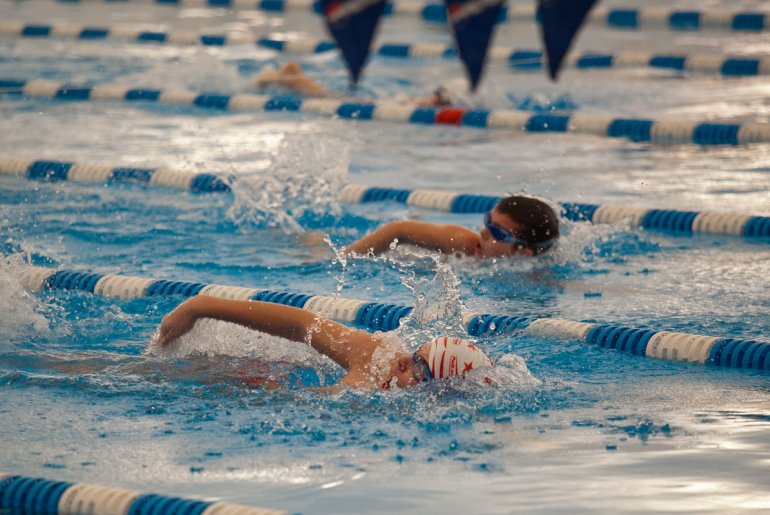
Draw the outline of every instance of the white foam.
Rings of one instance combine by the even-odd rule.
[[[521,390],[534,388],[540,385],[541,381],[533,376],[527,366],[523,358],[514,354],[506,354],[499,357],[495,363],[495,366],[490,368],[480,368],[472,371],[466,375],[466,381],[471,381],[475,383],[488,384],[487,378],[489,378],[494,386],[506,390]]]
[[[347,171],[350,160],[348,143],[342,139],[316,132],[287,135],[277,150],[269,170],[246,176],[239,176],[232,189],[235,199],[227,214],[236,224],[274,227],[294,232],[303,230],[297,219],[304,214],[335,215],[341,212],[339,193],[347,181]]]
[[[0,334],[4,335],[5,341],[22,335],[40,333],[46,334],[50,332],[48,321],[40,312],[42,307],[40,301],[25,289],[20,281],[20,279],[28,269],[23,262],[21,255],[16,254],[0,259],[0,291],[4,293],[0,297]]]
[[[145,355],[181,358],[192,356],[207,356],[212,357],[223,356],[241,358],[256,358],[268,362],[288,362],[319,369],[328,367],[331,361],[305,343],[295,342],[249,329],[236,324],[209,319],[199,319],[192,330],[164,348],[157,346],[157,332],[151,339],[145,351]]]

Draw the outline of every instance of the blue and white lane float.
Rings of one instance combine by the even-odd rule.
[[[589,23],[603,24],[611,28],[627,29],[666,28],[673,30],[697,30],[714,29],[757,32],[770,30],[770,13],[757,12],[675,10],[664,8],[647,8],[637,9],[621,7],[610,8],[597,6],[590,11],[588,18]],[[422,4],[418,10],[412,5],[400,7],[398,1],[393,12],[400,14],[410,14],[416,11],[423,21],[438,23],[447,23],[446,7],[442,4],[438,3]],[[525,5],[502,6],[498,23],[519,22],[535,22],[538,17],[536,5],[532,2]]]
[[[596,224],[626,221],[633,227],[641,227],[648,230],[660,230],[675,234],[688,235],[695,233],[704,233],[740,236],[747,238],[770,238],[770,217],[745,215],[727,212],[689,211],[641,208],[624,206],[566,202],[561,204],[561,216],[572,221],[588,221]],[[483,213],[494,208],[503,197],[460,193],[456,192],[416,189],[400,189],[366,186],[351,184],[344,187],[339,198],[343,202],[356,204],[385,201],[392,201],[418,207],[454,213]]]
[[[92,515],[96,514],[129,515],[148,515],[152,514],[175,515],[284,515],[288,512],[225,503],[185,499],[156,494],[149,494],[134,490],[81,483],[75,483],[23,476],[0,471],[0,512],[21,513],[33,515]]]
[[[761,341],[725,338],[629,327],[546,318],[483,314],[468,312],[463,314],[463,320],[468,334],[477,337],[518,332],[540,337],[579,340],[588,344],[638,355],[676,361],[694,362],[722,367],[770,370],[770,343]],[[59,270],[41,267],[30,267],[22,275],[20,282],[29,291],[77,290],[116,299],[126,300],[145,297],[190,296],[204,294],[229,299],[256,300],[294,306],[336,320],[372,330],[389,331],[398,328],[401,320],[412,312],[412,307],[408,306],[232,286],[175,281],[128,276]]]
[[[581,134],[628,139],[632,141],[665,144],[693,143],[700,145],[735,145],[770,142],[770,123],[716,123],[708,121],[632,119],[579,113],[569,114],[534,114],[530,112],[504,109],[492,110],[467,109],[454,107],[426,108],[394,101],[372,102],[349,102],[338,99],[304,99],[287,95],[269,96],[249,94],[234,94],[202,93],[185,90],[163,90],[114,85],[79,86],[62,82],[39,79],[29,80],[0,78],[0,94],[73,101],[102,101],[147,102],[197,107],[225,111],[246,112],[263,111],[270,112],[281,111],[309,113],[350,120],[375,120],[414,124],[449,125],[482,129],[502,129],[533,133],[551,132],[556,133]]]
[[[221,174],[187,172],[160,168],[109,166],[91,163],[81,163],[0,156],[0,175],[6,175],[22,177],[32,180],[48,182],[70,181],[75,182],[115,184],[121,183],[140,184],[185,190],[194,193],[213,193],[230,191],[231,178]]]
[[[234,178],[228,175],[212,173],[195,173],[159,168],[115,166],[0,156],[0,175],[23,177],[34,181],[55,182],[64,181],[108,184],[125,183],[172,188],[198,193],[211,193],[228,192]],[[631,226],[663,231],[676,235],[688,235],[699,233],[739,236],[751,239],[770,239],[770,217],[725,212],[687,211],[566,202],[561,204],[561,216],[572,221],[584,221],[597,224],[627,221]],[[341,192],[340,201],[352,204],[392,201],[416,207],[453,213],[483,213],[493,208],[502,197],[445,191],[418,189],[399,189],[348,184]]]
[[[182,32],[163,32],[131,29],[85,26],[70,26],[12,22],[0,24],[0,35],[32,39],[55,38],[75,39],[85,41],[102,41],[108,39],[143,43],[218,46],[250,44],[280,52],[295,54],[317,54],[336,50],[336,45],[331,41],[305,38],[289,39],[256,38],[246,35],[201,34]],[[729,56],[718,54],[661,54],[633,51],[610,54],[593,52],[567,55],[564,64],[580,70],[613,69],[635,67],[647,67],[685,72],[713,73],[728,77],[770,75],[770,58],[763,57],[757,58]],[[431,43],[385,43],[374,46],[372,53],[383,57],[404,59],[432,57],[439,58],[457,58],[455,47]],[[490,49],[487,59],[507,61],[513,70],[531,71],[543,69],[543,51],[499,46]]]
[[[648,8],[636,9],[619,7],[611,8],[598,6],[593,8],[589,15],[589,22],[603,24],[608,27],[626,29],[667,28],[673,30],[701,30],[714,29],[756,32],[770,30],[770,13],[756,12],[673,10],[665,8]],[[189,7],[204,7],[238,9],[252,9],[274,13],[280,13],[295,10],[307,11],[320,14],[321,9],[319,0],[150,0],[155,4],[168,6]],[[447,19],[445,5],[440,3],[429,3],[418,1],[401,0],[387,3],[384,12],[384,16],[400,16],[415,17],[427,22],[445,23]],[[534,22],[537,18],[537,10],[534,2],[523,5],[503,6],[499,19],[499,23],[516,22]],[[57,3],[70,4],[89,3],[93,0],[56,0]],[[130,0],[101,0],[106,3],[118,3],[123,7]]]
[[[683,72],[712,73],[728,77],[754,76],[770,74],[770,57],[750,57],[728,56],[714,53],[684,54],[660,54],[638,51],[626,51],[612,54],[595,52],[571,53],[565,57],[564,65],[583,71],[590,70],[646,67]],[[374,47],[372,53],[383,57],[404,59],[430,57],[457,58],[456,48],[438,43],[383,43]],[[487,59],[499,61],[507,61],[512,70],[521,71],[532,71],[541,70],[544,65],[544,53],[539,50],[499,46],[490,48]],[[318,54],[337,49],[333,42],[317,39],[296,39],[290,40],[261,38],[255,43],[261,47],[292,54]]]
[[[35,39],[56,38],[89,41],[101,41],[109,39],[142,43],[217,46],[248,44],[260,45],[260,39],[246,34],[200,34],[189,32],[167,32],[135,29],[119,27],[78,26],[70,25],[57,25],[15,22],[1,22],[0,27],[0,35],[14,37]],[[121,0],[121,5],[126,2]]]

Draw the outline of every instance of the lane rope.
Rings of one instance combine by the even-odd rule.
[[[638,9],[623,7],[609,8],[598,5],[589,13],[588,22],[614,29],[636,30],[641,29],[666,29],[679,31],[724,30],[740,32],[758,32],[770,30],[770,13],[746,11],[698,10],[674,10],[667,8],[646,8]],[[252,9],[273,13],[283,13],[296,10],[321,14],[320,2],[316,0],[149,0],[152,4],[181,7],[205,7],[231,9]],[[447,23],[446,6],[440,3],[428,3],[411,0],[400,0],[387,3],[384,10],[384,16],[401,16],[415,18],[432,23]],[[531,3],[502,7],[498,23],[535,22],[538,18],[536,4]],[[91,3],[96,0],[52,0],[57,3],[72,5]],[[130,3],[141,3],[129,0],[97,0],[103,3],[118,4],[122,7]]]
[[[227,503],[185,499],[157,494],[150,494],[135,490],[82,483],[73,483],[0,472],[0,510],[8,510],[12,513],[77,515],[108,514],[122,515],[160,513],[167,515],[286,515],[287,512]]]
[[[163,90],[106,84],[91,86],[81,86],[41,79],[27,80],[0,78],[0,90],[10,91],[4,95],[75,101],[97,101],[148,102],[236,112],[273,111],[310,113],[348,120],[378,120],[413,124],[448,125],[474,128],[514,130],[529,133],[555,133],[584,134],[614,138],[624,138],[636,142],[667,144],[692,143],[699,145],[736,145],[770,142],[770,123],[717,123],[710,121],[634,119],[578,113],[570,114],[534,114],[530,112],[506,109],[486,110],[451,107],[427,108],[392,101],[374,102],[348,102],[338,99],[304,99],[288,95],[269,96],[249,94],[236,94],[200,93],[187,90]]]
[[[57,182],[64,181],[88,183],[121,184],[138,184],[179,189],[197,193],[229,192],[232,178],[223,174],[187,172],[162,168],[156,168],[120,166],[109,166],[92,163],[81,163],[53,160],[0,156],[0,175],[16,176],[43,182]]]
[[[63,181],[112,184],[136,184],[180,189],[194,193],[209,193],[230,192],[234,177],[216,173],[195,173],[159,168],[109,166],[97,164],[0,156],[0,175],[16,176],[43,182],[58,182]],[[627,221],[631,226],[666,232],[673,235],[686,236],[698,233],[738,236],[750,239],[770,239],[770,217],[726,212],[700,211],[685,211],[669,209],[656,209],[613,205],[565,202],[560,204],[560,215],[571,221],[583,221],[599,224]],[[341,190],[340,199],[343,203],[356,204],[391,201],[415,207],[452,213],[483,213],[494,208],[503,197],[446,191],[419,189],[401,189],[348,184]]]
[[[604,204],[594,204],[571,202],[565,202],[561,204],[560,216],[572,221],[586,221],[598,224],[628,221],[631,226],[652,230],[664,231],[672,234],[686,236],[695,233],[704,233],[737,236],[748,238],[770,238],[770,216],[755,216],[726,212],[700,211],[685,211],[669,209],[655,209]],[[422,208],[454,213],[484,213],[494,208],[503,197],[421,189],[401,189],[365,186],[352,184],[344,187],[340,197],[343,202],[357,204],[374,202],[391,201]]]
[[[189,32],[167,32],[108,27],[53,25],[11,22],[0,24],[0,35],[32,39],[59,38],[87,41],[103,41],[109,39],[141,43],[218,46],[249,44],[280,52],[294,54],[317,54],[338,49],[333,42],[321,39],[299,38],[290,40],[267,38],[257,38],[241,34],[200,34]],[[586,52],[579,54],[570,54],[565,59],[565,65],[581,70],[614,69],[636,67],[648,67],[683,72],[710,73],[730,77],[770,75],[770,58],[730,56],[712,53],[692,54],[657,54],[650,52],[627,51],[612,53]],[[457,59],[457,52],[454,47],[438,43],[385,43],[376,45],[372,50],[373,54],[385,57],[403,59],[432,57]],[[507,61],[511,69],[521,71],[534,71],[542,69],[544,60],[541,50],[499,46],[489,49],[488,59]]]
[[[576,340],[602,348],[673,361],[694,362],[722,367],[770,370],[770,343],[761,341],[689,334],[600,323],[591,323],[550,318],[484,314],[469,312],[463,313],[463,321],[468,333],[477,337],[518,332],[540,337]],[[124,300],[148,297],[191,296],[205,294],[227,299],[256,300],[292,306],[310,311],[331,319],[352,324],[373,331],[389,331],[398,328],[402,319],[409,315],[413,308],[409,306],[305,294],[222,285],[53,269],[42,267],[29,267],[22,275],[20,281],[23,287],[30,291],[82,291],[109,298]]]

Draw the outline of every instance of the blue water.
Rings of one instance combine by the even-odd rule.
[[[497,388],[434,384],[411,391],[351,392],[325,397],[301,387],[337,381],[340,369],[305,348],[224,324],[202,323],[172,356],[147,351],[154,329],[181,298],[117,301],[71,291],[26,295],[17,280],[28,264],[317,294],[409,305],[455,314],[454,295],[468,308],[480,312],[607,322],[663,330],[770,341],[770,247],[765,243],[708,235],[678,237],[626,227],[565,223],[563,240],[551,255],[536,260],[477,264],[462,260],[434,263],[430,258],[335,261],[333,249],[350,242],[383,222],[410,217],[479,228],[479,216],[434,213],[392,205],[341,206],[337,193],[347,182],[485,193],[526,192],[546,199],[770,215],[770,146],[729,148],[657,147],[575,135],[527,135],[373,122],[355,123],[294,114],[226,114],[181,107],[0,99],[0,154],[236,174],[234,195],[197,195],[130,185],[47,184],[0,176],[0,230],[3,256],[0,268],[0,440],[0,470],[283,509],[298,513],[708,512],[759,510],[769,507],[768,374],[648,359],[563,341],[514,334],[479,340],[503,370]],[[372,60],[359,94],[380,98],[426,94],[443,82],[455,90],[464,105],[598,113],[633,117],[770,121],[767,78],[725,79],[646,70],[567,72],[559,83],[492,65],[478,96],[463,94],[461,69],[456,62]],[[0,76],[231,92],[248,91],[258,67],[285,57],[246,46],[220,49],[0,39]],[[0,6],[4,19],[212,32],[239,30],[255,34],[322,35],[315,18],[297,14],[271,19],[257,12],[152,7],[59,6],[31,3]],[[579,41],[580,49],[767,54],[770,48],[765,34],[622,32],[591,26]],[[448,41],[444,31],[407,20],[388,20],[383,26],[382,41]],[[300,58],[312,76],[330,88],[345,90],[345,72],[334,56]],[[399,334],[412,345],[461,320],[449,314],[439,321],[410,320]],[[534,28],[518,24],[501,30],[495,43],[535,47]],[[266,391],[241,379],[253,373],[285,382],[286,390]],[[734,2],[675,2],[674,7],[738,9]]]

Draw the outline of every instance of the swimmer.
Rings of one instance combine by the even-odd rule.
[[[483,220],[484,227],[478,233],[457,225],[444,225],[410,220],[391,222],[379,228],[345,248],[347,254],[365,255],[370,252],[376,255],[389,250],[393,242],[404,243],[447,254],[474,256],[481,259],[509,256],[532,256],[541,254],[553,246],[559,236],[559,221],[553,209],[547,204],[537,199],[521,196],[511,196],[503,199],[490,211],[485,214]]]
[[[326,390],[338,391],[346,387],[379,389],[389,390],[394,384],[400,388],[408,388],[436,379],[458,376],[464,379],[467,373],[474,369],[493,366],[493,362],[471,343],[461,339],[442,336],[422,345],[411,355],[401,345],[389,346],[387,340],[364,331],[348,327],[305,310],[289,306],[258,301],[230,300],[200,294],[184,302],[164,318],[159,329],[158,344],[163,347],[190,331],[198,319],[209,318],[235,323],[248,328],[297,342],[309,343],[315,350],[327,356],[348,371],[340,383]]]
[[[256,86],[261,89],[270,86],[277,86],[304,97],[317,98],[328,98],[332,96],[331,92],[319,84],[315,82],[306,75],[299,64],[295,62],[289,62],[277,69],[271,68],[263,70],[257,77]]]
[[[304,97],[313,98],[334,98],[340,96],[325,88],[308,77],[297,62],[286,63],[278,69],[265,69],[257,76],[256,87],[260,89],[270,86],[276,86]],[[438,87],[430,97],[420,97],[412,99],[406,102],[423,107],[445,107],[451,105],[451,101],[445,87]],[[366,101],[362,99],[352,99],[350,100]]]

